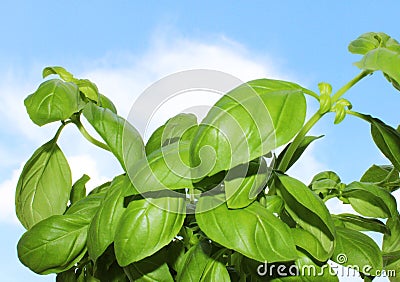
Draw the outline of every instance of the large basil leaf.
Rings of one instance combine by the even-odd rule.
[[[228,208],[232,208],[234,209],[246,207],[253,202],[266,184],[269,174],[270,174],[265,160],[262,157],[245,165],[240,165],[230,170],[224,180],[225,193],[227,201]]]
[[[126,120],[112,112],[111,110],[97,106],[93,103],[89,102],[85,107],[83,111],[85,117],[107,144],[112,152],[116,157],[124,169],[144,156],[144,145],[140,135],[136,129]]]
[[[372,183],[352,182],[343,190],[342,196],[348,200],[355,211],[356,211],[362,215],[372,217],[387,218],[393,216],[397,214],[397,204],[395,198],[386,190]]]
[[[248,82],[234,89],[222,97],[208,113],[199,126],[191,144],[191,161],[193,166],[198,168],[196,173],[199,178],[213,175],[222,170],[227,170],[240,164],[246,163],[268,153],[275,148],[288,142],[301,128],[304,122],[306,110],[305,98],[303,94],[303,88],[296,84],[283,81],[263,79]]]
[[[377,219],[373,218],[367,218],[356,215],[350,214],[344,213],[346,214],[333,215],[334,219],[340,221],[340,225],[344,227],[358,231],[370,231],[379,232],[385,234],[390,234],[390,230],[384,223]]]
[[[286,169],[287,170],[298,160],[310,144],[314,141],[323,137],[323,135],[319,135],[321,136],[305,136],[297,148],[289,161],[288,165]],[[278,156],[275,163],[275,167],[278,168],[283,158],[287,151],[287,150],[291,143],[290,142]]]
[[[67,161],[63,153],[54,140],[51,140],[37,149],[25,165],[19,179],[16,190],[15,202],[16,206],[16,213],[23,226],[28,229],[38,222],[53,215],[63,214],[66,209],[72,186],[71,172]]]
[[[84,105],[81,99],[78,88],[74,83],[64,82],[58,79],[52,79],[43,82],[35,92],[27,97],[24,101],[25,106],[32,121],[36,124],[40,126],[56,121],[67,119],[80,110]]]
[[[294,243],[289,228],[281,220],[276,217],[258,202],[254,202],[245,208],[232,210],[228,209],[223,196],[204,196],[199,199],[196,209],[196,219],[200,228],[210,239],[223,246],[241,253],[246,256],[255,260],[272,262],[293,260],[297,257]]]
[[[125,187],[130,185],[128,176],[121,175],[117,177],[112,181],[111,186],[108,190],[101,205],[89,226],[88,235],[88,240],[87,245],[90,258],[95,262],[100,256],[114,240],[115,233],[120,219],[125,210],[123,192]]]
[[[369,182],[374,183],[386,189],[391,192],[395,191],[400,188],[399,170],[390,165],[372,165],[363,175],[360,180],[362,182]]]
[[[145,258],[138,262],[133,263],[123,268],[130,281],[143,282],[157,281],[160,282],[173,282],[174,280],[169,270],[168,266],[166,262],[167,257],[166,248],[161,249],[161,250],[149,257]]]
[[[87,222],[85,218],[80,215],[55,215],[42,221],[35,225],[29,230],[23,234],[19,241],[17,246],[18,256],[21,262],[35,272],[41,274],[57,273],[68,269],[80,260],[86,252]]]
[[[309,232],[318,239],[318,240],[329,257],[332,253],[334,248],[335,230],[334,223],[328,209],[319,197],[304,184],[296,179],[290,177],[286,175],[277,174],[277,192],[283,199],[285,203],[285,209],[294,220],[305,230]]]
[[[134,262],[137,262],[155,253],[170,242],[177,235],[183,224],[185,216],[185,199],[182,197],[160,197],[162,198],[143,199],[130,202],[124,213],[119,221],[116,232],[114,245],[116,257],[119,265],[126,266]]]
[[[354,64],[361,69],[373,71],[380,70],[384,73],[385,77],[392,83],[394,87],[400,91],[400,45],[396,40],[381,32],[378,33],[374,32],[370,32],[362,35],[358,38],[350,43],[349,48],[350,52],[364,55],[362,59],[358,62]]]
[[[360,232],[341,227],[337,227],[337,233],[335,250],[332,257],[332,260],[339,264],[346,266],[353,265],[358,265],[360,272],[374,274],[374,271],[378,270],[379,271],[383,269],[382,255],[380,250],[376,243],[368,236]]]
[[[133,184],[141,193],[150,191],[154,191],[168,189],[176,189],[189,188],[193,187],[191,173],[191,168],[189,164],[189,142],[177,142],[168,145],[154,152],[137,162],[133,167],[129,169],[129,175]]]
[[[169,144],[180,141],[191,141],[192,136],[197,128],[197,119],[195,115],[182,113],[171,118],[163,125],[156,130],[150,137],[145,147],[147,156],[153,152],[158,150],[162,147]]]

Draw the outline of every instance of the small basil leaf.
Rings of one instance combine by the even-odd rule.
[[[275,213],[280,214],[284,208],[284,202],[280,196],[276,195],[272,195],[270,196],[266,196],[266,201],[265,205],[267,210],[273,213]]]
[[[288,170],[301,156],[310,144],[314,141],[323,137],[325,136],[323,135],[319,135],[321,136],[305,136],[293,154],[290,160],[286,170]],[[275,163],[275,168],[278,168],[283,158],[287,151],[287,150],[291,143],[290,142],[278,156]]]
[[[88,224],[90,223],[95,215],[101,204],[104,198],[105,194],[106,193],[99,193],[95,194],[92,194],[76,202],[69,207],[65,214],[78,214],[85,218]]]
[[[400,44],[394,39],[383,33],[377,33],[371,32],[362,35],[354,41],[350,43],[349,48],[350,52],[364,55],[362,59],[358,62],[354,64],[361,69],[373,71],[381,70],[386,78],[391,82],[396,89],[400,90]]]
[[[70,167],[63,153],[54,140],[51,140],[37,149],[25,165],[18,181],[15,198],[16,212],[18,218],[24,227],[28,229],[38,222],[53,215],[62,214],[65,212],[70,195],[72,182]]]
[[[83,198],[86,197],[86,184],[90,179],[91,178],[87,175],[85,174],[73,184],[70,196],[70,200],[71,204],[73,204]]]
[[[177,272],[177,279],[175,279],[179,282],[194,282],[201,281],[201,278],[207,265],[211,260],[211,252],[212,246],[208,243],[203,241],[193,246],[186,252],[184,256],[181,264]]]
[[[167,253],[165,247],[159,251],[151,256],[143,259],[141,261],[135,262],[123,268],[130,281],[144,282],[151,281],[169,282],[173,282],[174,280],[169,270],[168,266],[166,262],[166,258]]]
[[[138,161],[130,168],[128,172],[131,178],[133,184],[140,193],[169,189],[193,188],[192,179],[191,168],[189,165],[189,142],[177,142],[165,146]]]
[[[390,230],[390,234],[385,234],[383,238],[382,249],[384,255],[383,258],[386,271],[387,270],[395,270],[398,274],[400,270],[400,219],[398,215],[394,217],[387,220],[386,225]]]
[[[114,178],[101,204],[89,226],[88,233],[88,240],[87,245],[90,258],[95,262],[100,256],[114,240],[114,238],[119,221],[122,215],[125,210],[124,205],[123,189],[130,184],[128,176],[122,175]]]
[[[320,198],[304,184],[298,180],[285,175],[277,174],[277,193],[281,196],[285,203],[285,209],[297,224],[317,238],[326,252],[332,254],[334,248],[335,228],[330,212]]]
[[[381,271],[383,267],[382,255],[380,250],[376,243],[368,236],[360,232],[341,227],[337,227],[337,237],[335,250],[332,257],[332,260],[339,264],[346,266],[351,265],[355,265],[359,266],[360,272],[364,272],[373,274],[376,271]]]
[[[116,231],[114,246],[118,263],[122,266],[126,266],[134,262],[137,262],[155,253],[171,242],[173,238],[177,235],[183,224],[185,217],[185,201],[183,197],[161,197],[150,200],[144,199],[130,202],[124,213],[119,221]]]
[[[59,66],[55,66],[51,67],[46,67],[44,70],[43,68],[42,77],[45,78],[50,75],[59,75],[61,79],[65,81],[66,82],[73,82],[74,78],[73,75],[64,68]]]
[[[51,79],[42,83],[36,91],[25,99],[24,103],[31,120],[36,124],[40,126],[56,121],[60,121],[65,120],[72,116],[75,113],[82,109],[83,104],[80,96],[78,87],[72,83],[62,81],[58,79]]]
[[[341,222],[343,227],[358,231],[370,231],[379,232],[385,234],[390,234],[390,229],[386,227],[386,225],[382,222],[374,218],[367,218],[356,215],[350,214],[345,214],[347,213],[343,214],[335,215],[333,217]]]
[[[270,174],[265,160],[262,157],[245,165],[240,165],[228,171],[227,176],[224,180],[225,193],[227,201],[228,208],[235,209],[246,207],[253,202],[266,184]]]
[[[296,258],[295,245],[288,226],[266,209],[259,202],[254,202],[245,208],[241,209],[229,210],[222,196],[204,196],[199,199],[196,209],[196,219],[200,228],[210,239],[223,246],[241,253],[250,258],[260,261],[267,261],[271,262],[292,260]]]
[[[42,221],[35,225],[29,230],[23,234],[19,241],[17,246],[18,256],[22,263],[36,273],[41,274],[58,273],[66,270],[70,268],[82,258],[86,252],[87,222],[81,215],[54,215]]]
[[[197,128],[197,119],[195,115],[191,114],[186,114],[182,113],[171,118],[162,126],[157,129],[150,137],[146,145],[146,154],[148,155],[155,151],[159,150],[162,147],[175,142],[182,141],[191,141],[193,134]]]
[[[397,204],[395,198],[386,190],[376,185],[369,183],[355,182],[351,182],[343,191],[342,196],[347,199],[348,199],[350,203],[354,210],[362,215],[371,217],[386,218],[393,216],[397,214]]]
[[[330,257],[331,253],[327,252],[316,237],[309,232],[303,229],[296,228],[292,228],[291,231],[296,245],[305,251],[318,261],[323,262],[327,261]]]
[[[131,124],[121,117],[112,112],[111,110],[97,106],[93,103],[89,102],[84,108],[83,113],[85,117],[107,144],[124,169],[144,156],[144,145],[140,135],[136,129]]]
[[[399,179],[399,171],[392,166],[386,165],[372,165],[363,175],[360,180],[362,182],[367,182],[374,183],[382,187],[387,188],[392,192],[398,189],[400,185],[400,183],[396,185],[396,181],[400,180]]]
[[[213,175],[221,171],[230,169],[238,165],[249,162],[268,153],[272,150],[288,142],[301,128],[304,122],[306,110],[306,105],[302,87],[296,84],[283,81],[264,79],[251,81],[236,88],[224,95],[213,107],[201,123],[192,141],[191,150],[191,162],[193,167],[197,167],[196,173],[199,178]],[[202,159],[207,161],[202,163]]]
[[[109,98],[102,94],[99,94],[99,106],[103,107],[104,108],[108,109],[115,114],[117,114],[117,110],[115,106],[111,100]]]

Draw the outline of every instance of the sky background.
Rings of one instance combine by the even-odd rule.
[[[113,100],[122,116],[127,116],[135,98],[154,82],[178,71],[200,68],[220,70],[244,80],[266,77],[288,79],[316,91],[318,82],[330,82],[336,90],[360,72],[351,64],[360,58],[347,52],[347,44],[364,32],[382,31],[400,40],[398,17],[400,6],[399,1],[238,1],[234,3],[210,1],[186,3],[178,1],[163,4],[155,1],[50,1],[3,1],[0,5],[0,199],[0,271],[2,281],[54,281],[54,277],[35,275],[19,263],[16,253],[16,244],[24,230],[14,216],[14,196],[16,184],[23,165],[36,148],[52,138],[57,125],[49,125],[39,128],[30,121],[23,105],[23,99],[35,90],[42,81],[41,72],[44,67],[58,65],[65,67],[78,77],[88,78],[95,82],[101,91]],[[300,162],[288,173],[300,177],[306,182],[317,172],[328,169],[336,171],[345,183],[357,180],[372,163],[383,164],[389,163],[374,146],[369,134],[369,125],[349,116],[341,124],[333,126],[333,114],[322,120],[311,133],[326,135],[323,139],[316,141]],[[60,145],[71,164],[74,180],[86,173],[92,177],[89,186],[93,187],[111,178],[120,171],[118,164],[109,154],[87,145],[72,126],[66,128],[61,137]],[[353,104],[355,110],[371,114],[394,126],[399,125],[400,94],[389,85],[379,72],[355,86],[346,96]],[[317,109],[317,104],[310,102],[309,113]]]

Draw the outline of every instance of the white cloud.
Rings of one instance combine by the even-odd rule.
[[[19,176],[22,170],[22,165],[21,168],[17,169],[13,171],[10,179],[6,180],[0,184],[0,222],[11,223],[18,223],[18,220],[15,214],[15,192]]]

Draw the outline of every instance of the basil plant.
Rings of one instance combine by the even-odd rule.
[[[361,70],[359,74],[333,93],[331,84],[318,83],[319,91],[315,92],[292,82],[262,78],[245,83],[224,94],[200,122],[193,114],[180,114],[171,118],[153,133],[146,144],[134,126],[118,114],[113,102],[100,92],[92,81],[76,78],[62,67],[46,67],[43,72],[43,78],[49,77],[24,102],[29,118],[39,126],[55,122],[61,124],[53,138],[36,150],[25,164],[16,188],[15,206],[18,218],[26,230],[17,244],[18,256],[22,264],[37,274],[56,274],[56,281],[278,281],[338,281],[334,266],[338,264],[346,268],[354,268],[366,282],[386,273],[392,281],[399,281],[400,261],[400,219],[395,197],[391,194],[400,187],[400,130],[370,115],[354,111],[350,102],[342,96],[361,80],[378,71],[396,88],[400,91],[400,44],[386,34],[370,32],[362,35],[350,43],[348,51],[363,56],[355,65]],[[345,184],[334,171],[321,171],[307,184],[287,174],[288,169],[299,160],[309,145],[322,137],[308,134],[314,125],[329,112],[335,115],[334,124],[340,123],[349,115],[369,123],[373,141],[388,161],[385,165],[372,164],[360,179]],[[84,175],[72,184],[70,166],[58,143],[64,127],[73,125],[94,145],[111,153],[119,162],[124,173],[87,193],[85,185],[91,177]],[[333,198],[352,208],[354,213],[332,214],[325,202]],[[306,121],[306,95],[317,100],[321,107]],[[384,235],[381,247],[370,236],[374,231]],[[89,134],[82,122],[83,118],[98,134],[97,139]]]

